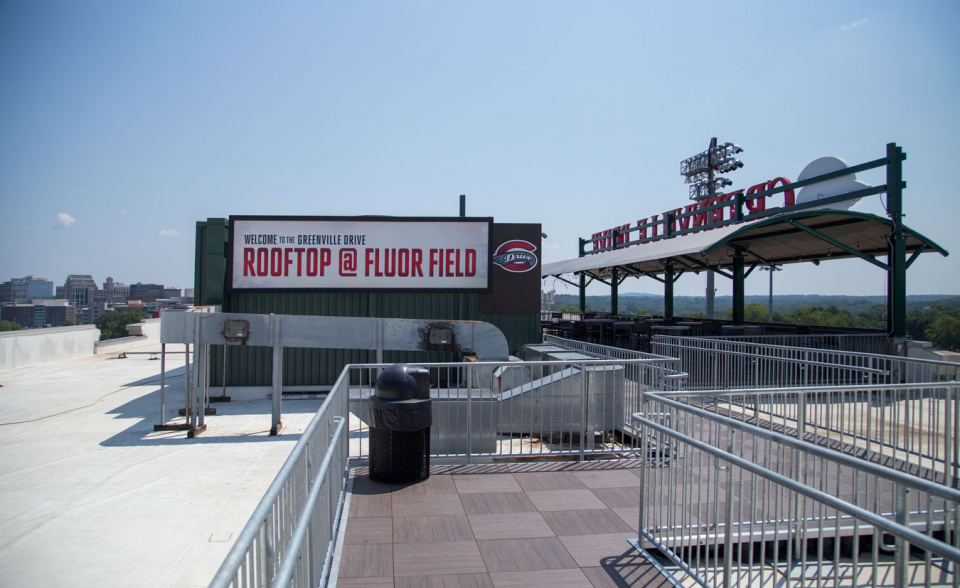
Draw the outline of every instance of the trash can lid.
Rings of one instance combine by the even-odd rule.
[[[398,400],[413,399],[429,399],[429,371],[423,367],[406,364],[394,364],[384,369],[378,376],[376,382],[376,394],[377,398]]]

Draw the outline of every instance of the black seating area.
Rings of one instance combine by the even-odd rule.
[[[695,336],[708,336],[720,334],[722,326],[729,321],[684,318],[642,317],[623,315],[611,315],[603,313],[553,313],[542,313],[541,327],[543,333],[607,346],[649,352],[651,337],[656,334]]]

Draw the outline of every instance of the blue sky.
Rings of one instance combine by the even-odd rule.
[[[545,263],[577,256],[577,238],[689,203],[679,161],[704,149],[712,136],[744,146],[744,168],[730,175],[738,189],[782,175],[794,179],[809,161],[832,154],[854,164],[882,157],[889,141],[906,149],[905,223],[954,253],[950,258],[926,253],[908,272],[908,293],[960,294],[960,206],[954,177],[960,151],[958,2],[565,2],[234,2],[1,0],[0,10],[0,280],[34,274],[62,283],[68,273],[92,273],[94,278],[192,287],[195,221],[234,214],[456,216],[460,194],[467,194],[467,213],[506,222],[540,222],[548,236],[542,250]],[[863,261],[791,266],[775,276],[778,293],[884,294],[885,274]],[[677,284],[678,294],[702,295],[705,278],[685,275]],[[620,291],[661,293],[659,282],[627,280]],[[747,281],[747,294],[766,294],[768,274],[759,271]],[[879,196],[854,209],[884,214]],[[872,184],[884,181],[867,173],[857,178]],[[719,278],[720,294],[730,293],[729,282]]]

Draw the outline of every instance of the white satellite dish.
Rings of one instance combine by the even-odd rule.
[[[795,204],[800,204],[837,196],[869,187],[868,185],[856,180],[856,174],[850,174],[804,186],[796,196]],[[828,173],[845,169],[849,167],[845,161],[836,157],[822,157],[808,164],[798,176],[797,182]],[[821,208],[844,210],[849,208],[858,202],[860,198],[854,198],[832,203]]]

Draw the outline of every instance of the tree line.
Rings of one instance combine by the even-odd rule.
[[[882,330],[886,329],[886,305],[855,297],[829,298],[813,297],[818,304],[801,305],[784,303],[777,297],[774,304],[773,322],[782,323]],[[907,332],[912,339],[930,341],[939,349],[960,351],[960,297],[917,297],[912,300],[908,299]],[[662,299],[655,297],[626,295],[619,298],[619,314],[624,315],[647,316],[659,315],[663,313]],[[701,297],[677,297],[675,301],[674,315],[690,318],[705,318],[705,299]],[[767,304],[754,301],[745,304],[744,319],[748,322],[769,322],[769,308]],[[579,312],[578,297],[574,295],[557,295],[557,305],[552,310],[560,312]],[[587,312],[610,312],[609,297],[587,296]],[[717,303],[715,316],[732,320],[732,307]],[[790,310],[777,310],[782,307],[790,308]],[[785,298],[810,298],[786,296]],[[762,297],[747,297],[756,300]]]

